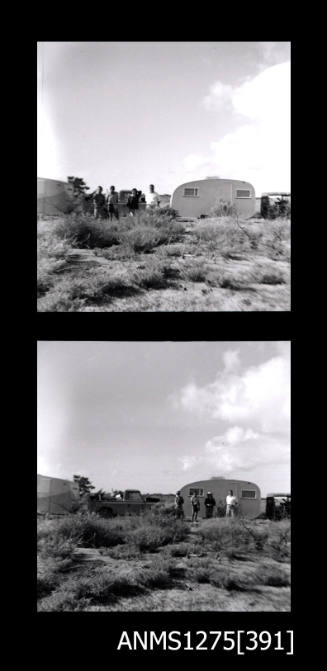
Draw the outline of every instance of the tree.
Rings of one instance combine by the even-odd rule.
[[[88,477],[83,476],[79,475],[74,475],[73,478],[74,482],[78,482],[80,496],[82,497],[86,495],[88,496],[95,487],[91,482]]]
[[[89,190],[89,188],[83,179],[84,178],[80,178],[72,176],[68,178],[68,182],[73,185],[75,194],[76,193],[85,195],[85,192]]]

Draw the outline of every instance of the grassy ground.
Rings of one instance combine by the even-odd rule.
[[[290,310],[290,221],[285,219],[237,221],[233,216],[189,222],[177,221],[169,210],[158,214],[143,213],[138,220],[127,217],[117,222],[96,222],[92,217],[72,216],[38,221],[38,312],[70,311],[93,312],[105,311],[286,311]]]
[[[39,611],[220,611],[290,611],[290,523],[286,520],[280,522],[218,519],[200,520],[197,525],[176,520],[171,515],[156,512],[147,513],[144,517],[118,518],[111,520],[102,519],[93,514],[70,516],[63,520],[38,520],[38,575],[37,586]]]

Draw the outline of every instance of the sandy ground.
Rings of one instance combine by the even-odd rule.
[[[235,248],[234,253],[227,255],[211,240],[197,241],[193,233],[197,224],[189,224],[182,243],[166,245],[155,248],[149,253],[125,254],[120,245],[103,250],[73,249],[65,258],[66,266],[56,275],[56,283],[60,291],[62,279],[66,280],[66,288],[72,282],[79,281],[92,284],[98,278],[118,281],[118,286],[101,299],[92,301],[92,295],[77,311],[87,312],[190,311],[290,311],[290,263],[281,256],[272,257],[271,252],[262,242],[258,249],[244,252]],[[144,288],[135,284],[131,287],[131,278],[138,278],[144,274],[152,274],[160,264],[168,264],[169,274],[163,286],[148,286]],[[187,276],[190,269],[201,266],[205,268],[205,277],[203,281],[190,280]],[[47,311],[46,301],[41,297],[39,301],[39,310]],[[226,286],[220,286],[222,278],[227,278],[230,284]],[[130,287],[119,287],[119,281],[127,283]],[[254,221],[252,226],[259,225]]]
[[[182,574],[175,588],[161,589],[157,588],[147,594],[120,597],[119,602],[103,606],[91,606],[86,609],[92,611],[231,611],[235,612],[250,611],[277,611],[282,612],[290,610],[290,587],[258,585],[252,589],[241,591],[222,589],[207,583],[203,584],[183,579],[183,573],[188,567],[193,558],[175,558],[176,571]],[[150,554],[139,560],[135,559],[131,560],[117,559],[102,554],[101,550],[85,548],[79,548],[74,554],[77,570],[86,564],[95,567],[106,567],[114,573],[119,571],[119,575],[132,577],[136,570],[146,571],[151,568],[153,560],[157,561],[158,554]],[[243,560],[242,562],[225,558],[217,558],[218,567],[227,569],[231,576],[238,575],[241,566],[242,571],[250,574],[258,571],[258,562],[254,560]],[[265,558],[262,563],[265,568],[280,565],[272,559]],[[282,564],[286,574],[290,576],[290,564]]]

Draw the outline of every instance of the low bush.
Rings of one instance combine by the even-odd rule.
[[[141,553],[140,548],[133,543],[129,542],[130,543],[124,545],[120,544],[111,548],[105,550],[101,553],[111,557],[114,559],[121,559],[128,560],[137,559],[141,557]]]
[[[190,280],[194,282],[203,282],[206,280],[208,273],[206,262],[202,261],[200,262],[196,262],[189,267],[184,271],[185,278]]]
[[[184,228],[182,224],[174,221],[154,220],[149,222],[147,220],[145,223],[141,222],[132,229],[121,236],[121,241],[128,244],[136,252],[150,252],[156,247],[175,243],[180,241],[184,232]]]
[[[47,530],[43,529],[39,532],[39,543],[45,539],[47,545],[58,544],[63,543],[68,541],[76,545],[80,545],[86,547],[110,547],[120,543],[124,543],[126,534],[125,530],[116,526],[109,520],[102,519],[98,516],[90,513],[85,515],[81,514],[71,515],[62,520],[59,520],[57,525],[52,529]]]
[[[174,580],[174,566],[170,563],[162,560],[159,562],[149,567],[145,567],[142,571],[137,571],[135,574],[135,579],[138,584],[148,588],[152,588],[165,589],[173,586]]]
[[[160,208],[148,208],[141,212],[139,216],[139,221],[145,224],[152,226],[160,226],[164,223],[170,222],[175,220],[177,216],[177,211],[173,208],[168,206]]]
[[[99,248],[108,247],[120,244],[120,234],[117,225],[111,225],[104,221],[96,220],[92,217],[87,215],[81,215],[77,216],[67,216],[57,223],[54,228],[54,235],[61,239],[68,241],[73,248]]]
[[[90,605],[90,599],[78,599],[74,592],[60,591],[60,590],[39,601],[38,606],[38,611],[42,612],[83,611]]]
[[[268,284],[272,285],[281,284],[285,284],[286,282],[281,272],[275,273],[277,272],[273,273],[263,273],[261,277],[260,278],[260,283],[263,284]]]
[[[255,532],[253,534],[246,530],[239,520],[214,519],[216,520],[205,521],[199,529],[199,535],[206,544],[208,542],[218,550],[226,550],[237,549],[238,551],[243,550],[247,550],[254,546]]]
[[[290,579],[289,574],[284,571],[282,567],[274,566],[270,566],[268,567],[260,567],[260,571],[257,572],[258,580],[260,584],[272,586],[277,587],[286,587],[290,585]]]
[[[132,542],[142,552],[154,552],[160,547],[172,543],[176,543],[184,540],[188,537],[189,531],[188,525],[182,520],[178,520],[173,516],[163,509],[159,508],[148,513],[140,519],[138,524],[131,532],[128,537],[128,542]]]
[[[94,572],[93,574],[69,580],[65,585],[65,589],[74,593],[77,599],[85,598],[97,603],[106,603],[117,600],[117,597],[134,595],[142,591],[136,583],[134,576],[126,575],[114,575],[112,570],[103,570],[100,572]]]
[[[218,217],[235,216],[236,214],[236,210],[235,205],[228,201],[222,200],[224,199],[219,199],[214,205],[211,209],[210,215],[213,216]]]
[[[170,556],[175,557],[185,557],[190,555],[190,554],[194,552],[194,543],[193,545],[189,543],[181,542],[179,543],[170,545],[168,549]]]
[[[37,598],[39,599],[50,594],[59,586],[60,582],[60,576],[56,570],[52,568],[48,568],[40,572],[38,569],[37,576]]]

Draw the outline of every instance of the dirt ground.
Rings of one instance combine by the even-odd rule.
[[[215,311],[290,311],[290,276],[289,239],[275,244],[266,240],[271,224],[254,221],[246,223],[247,230],[258,236],[259,241],[255,248],[249,249],[247,245],[237,243],[237,230],[232,246],[230,240],[210,239],[210,235],[198,236],[202,226],[205,234],[214,224],[208,220],[205,225],[197,222],[185,223],[185,234],[182,242],[158,246],[147,252],[132,253],[121,245],[111,247],[107,249],[73,249],[64,256],[65,263],[55,275],[55,284],[47,296],[40,296],[38,303],[38,311],[126,312]],[[96,290],[94,297],[88,287],[96,287],[98,282],[108,281],[105,295],[100,296]],[[79,295],[83,296],[78,305],[75,297]],[[163,275],[158,281],[158,273],[163,270]]]
[[[182,576],[192,562],[192,558],[176,558],[175,562],[176,570],[181,572],[180,584],[171,589],[156,589],[148,594],[120,597],[119,603],[102,606],[91,606],[86,609],[92,611],[229,611],[237,612],[262,611],[290,611],[290,587],[286,587],[266,585],[257,585],[253,590],[233,591],[216,587],[211,584],[203,584],[190,580],[185,580]],[[158,554],[139,560],[116,560],[109,557],[101,556],[100,551],[80,549],[76,556],[76,561],[87,562],[91,565],[105,566],[114,572],[119,572],[120,575],[132,576],[136,569],[144,571],[150,569],[153,561],[158,562]],[[223,559],[219,561],[219,568],[228,570],[231,575],[238,575],[240,568],[240,561]],[[242,560],[241,565],[242,571],[249,575],[260,570],[260,561]],[[278,562],[265,559],[264,568],[277,566]],[[283,564],[283,568],[288,576],[290,575],[290,564]]]

